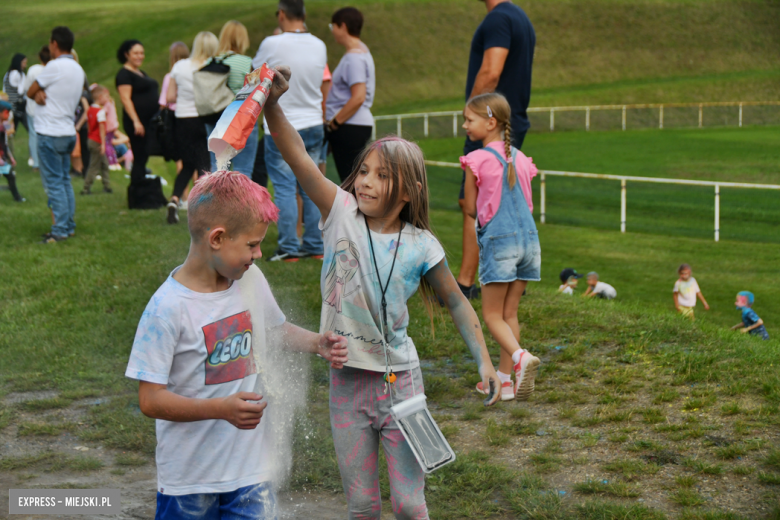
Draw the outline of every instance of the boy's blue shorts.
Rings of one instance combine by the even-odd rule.
[[[269,482],[243,487],[231,492],[207,494],[194,494],[174,496],[157,493],[157,507],[155,520],[255,520],[277,520],[276,496]]]

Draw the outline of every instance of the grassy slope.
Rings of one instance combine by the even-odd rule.
[[[523,149],[541,169],[654,177],[698,179],[717,181],[779,184],[777,127],[755,127],[739,129],[666,130],[599,132],[532,133],[527,136]],[[628,182],[627,190],[627,230],[679,237],[684,236],[707,238],[713,237],[713,189],[709,187],[689,187]],[[595,227],[612,230],[619,229],[620,187],[617,181],[547,177],[547,219],[552,223]],[[777,215],[780,193],[775,190],[730,189],[721,188],[721,238],[726,239],[777,242],[780,238]],[[463,139],[420,140],[427,157],[434,160],[454,162],[462,151]],[[447,191],[435,194],[435,200],[454,210],[461,173],[454,169],[441,169],[441,176],[447,179]],[[535,213],[539,214],[539,178],[533,181]]]
[[[590,103],[775,99],[780,75],[776,60],[780,37],[774,22],[780,17],[780,6],[777,2],[741,1],[558,1],[535,0],[519,2],[535,24],[537,38],[532,105],[539,106]],[[15,21],[0,28],[0,57],[20,51],[33,57],[54,24],[67,24],[77,32],[77,48],[90,79],[111,85],[117,68],[114,51],[123,39],[133,37],[146,42],[147,60],[145,70],[160,80],[167,69],[167,47],[174,39],[190,42],[200,29],[218,32],[225,19],[237,18],[248,26],[252,42],[249,54],[274,27],[275,2],[251,0],[228,2],[198,0],[184,4],[171,1],[42,1],[31,4],[16,3],[5,8],[5,14]],[[484,7],[474,0],[408,1],[357,2],[367,17],[364,36],[376,59],[378,82],[375,111],[379,113],[461,108],[470,39],[484,12]],[[330,14],[343,4],[329,0],[308,3],[308,23],[311,30],[328,44],[331,65],[336,65],[341,52],[326,29]]]

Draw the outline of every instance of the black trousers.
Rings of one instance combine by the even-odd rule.
[[[205,170],[210,168],[210,159],[207,142],[208,138],[203,120],[199,116],[189,118],[176,118],[176,136],[178,153],[183,165],[181,171],[177,176],[174,185],[173,196],[180,199],[195,171],[198,170],[199,176]]]
[[[130,142],[130,146],[133,153],[133,166],[130,174],[131,178],[131,184],[142,184],[145,180],[147,162],[149,158],[148,151],[147,137],[149,133],[148,123],[144,125],[145,129],[145,136],[140,136],[136,135],[132,120],[128,117],[123,117],[123,125],[125,132],[129,138]]]
[[[356,166],[354,163],[357,158],[371,139],[372,130],[372,126],[354,125],[343,125],[336,130],[330,133],[328,138],[330,143],[335,164],[340,178],[343,182],[352,172]]]
[[[259,185],[267,188],[268,178],[268,174],[265,161],[264,138],[263,136],[259,141],[259,142],[252,174],[252,180]]]

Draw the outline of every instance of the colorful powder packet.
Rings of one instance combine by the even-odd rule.
[[[244,86],[237,94],[234,101],[226,107],[208,139],[208,149],[215,154],[218,170],[227,169],[228,162],[242,150],[257,121],[265,103],[276,73],[265,64],[260,68],[255,70],[246,76]]]

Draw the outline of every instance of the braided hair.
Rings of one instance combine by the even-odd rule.
[[[499,127],[504,133],[505,154],[508,166],[507,171],[507,180],[510,188],[513,188],[517,182],[517,176],[512,158],[511,130],[511,109],[508,102],[504,96],[498,93],[486,93],[474,97],[469,100],[467,104],[468,108],[478,115],[487,119],[493,117],[497,120]]]

